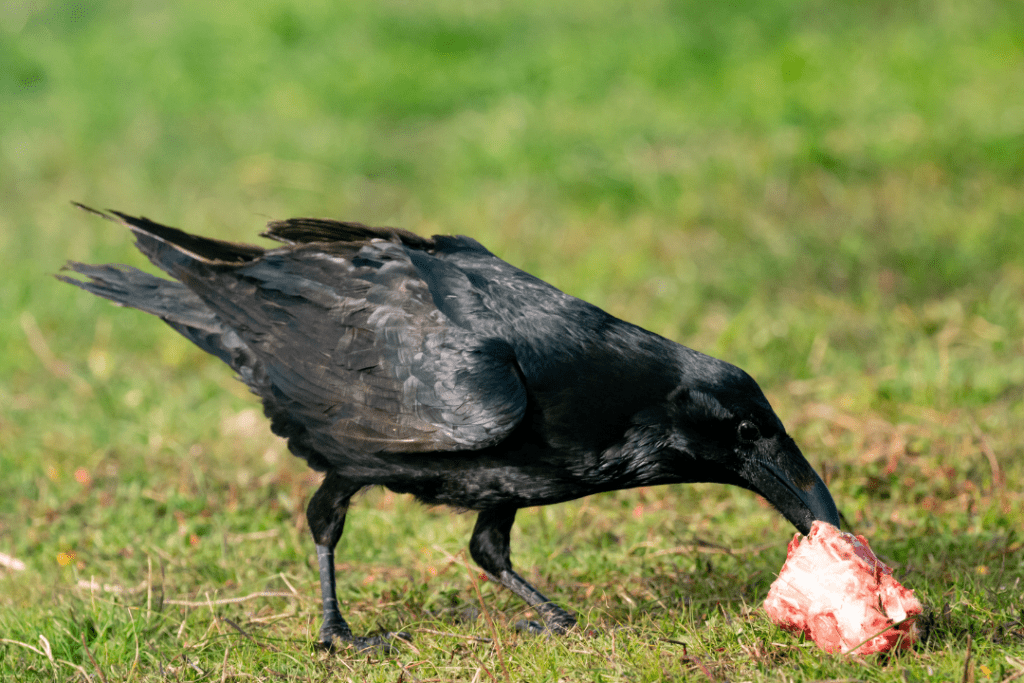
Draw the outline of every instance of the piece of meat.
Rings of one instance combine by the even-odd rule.
[[[806,539],[797,533],[788,545],[787,560],[767,595],[764,606],[771,621],[789,632],[805,634],[825,651],[865,655],[889,651],[895,647],[906,649],[916,640],[915,617],[922,612],[922,606],[915,596],[892,576],[892,570],[875,556],[864,537],[844,532],[827,522],[815,521]]]

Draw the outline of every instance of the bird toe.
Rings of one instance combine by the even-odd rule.
[[[537,636],[544,635],[551,635],[552,631],[543,624],[539,622],[530,620],[520,620],[515,623],[514,628],[519,632]]]
[[[345,634],[321,632],[319,641],[315,646],[318,650],[336,653],[348,651],[360,653],[372,653],[386,655],[397,653],[396,641],[411,642],[412,636],[406,632],[389,632],[375,636],[355,636],[350,633]]]

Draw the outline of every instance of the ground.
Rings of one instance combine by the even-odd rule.
[[[1024,455],[1018,431],[1024,420],[1024,108],[1020,3],[944,1],[909,3],[494,2],[132,3],[16,2],[0,11],[0,467],[0,673],[4,680],[572,681],[725,680],[1005,681],[1023,679]],[[391,656],[317,653],[312,649],[319,619],[315,555],[302,512],[317,480],[270,434],[253,399],[225,368],[144,314],[116,308],[49,277],[67,259],[142,264],[127,232],[74,209],[71,200],[124,210],[216,237],[253,240],[266,219],[312,214],[475,237],[505,259],[628,320],[743,367],[755,377],[850,521],[926,605],[920,644],[899,656],[859,660],[827,655],[770,625],[760,607],[794,529],[749,492],[709,485],[639,489],[521,513],[513,537],[513,561],[543,592],[581,613],[582,632],[560,639],[525,637],[510,626],[528,615],[520,601],[481,578],[464,551],[473,519],[375,490],[355,500],[339,556],[339,587],[354,629],[408,631],[414,639]]]

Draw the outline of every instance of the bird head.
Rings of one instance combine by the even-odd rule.
[[[819,519],[839,527],[839,514],[829,490],[788,434],[758,385],[746,372],[732,365],[701,354],[691,357],[687,381],[676,388],[668,398],[668,410],[671,423],[669,442],[671,449],[680,453],[676,475],[692,482],[701,481],[736,485],[760,494],[802,533],[809,533],[812,522]]]

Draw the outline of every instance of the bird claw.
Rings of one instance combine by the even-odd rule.
[[[572,623],[563,623],[555,621],[550,621],[546,623],[530,620],[519,620],[514,625],[515,630],[519,632],[535,636],[543,636],[547,637],[564,635],[577,626],[574,620]]]
[[[515,623],[514,627],[516,631],[536,636],[548,636],[553,635],[554,632],[545,625],[539,622],[530,620],[520,620]]]
[[[404,641],[408,642],[412,640],[412,636],[406,632],[389,632],[376,636],[369,636],[363,637],[355,636],[350,633],[327,633],[321,632],[319,641],[315,646],[318,650],[336,653],[349,650],[359,653],[370,653],[386,655],[394,654],[398,651],[394,641]]]

